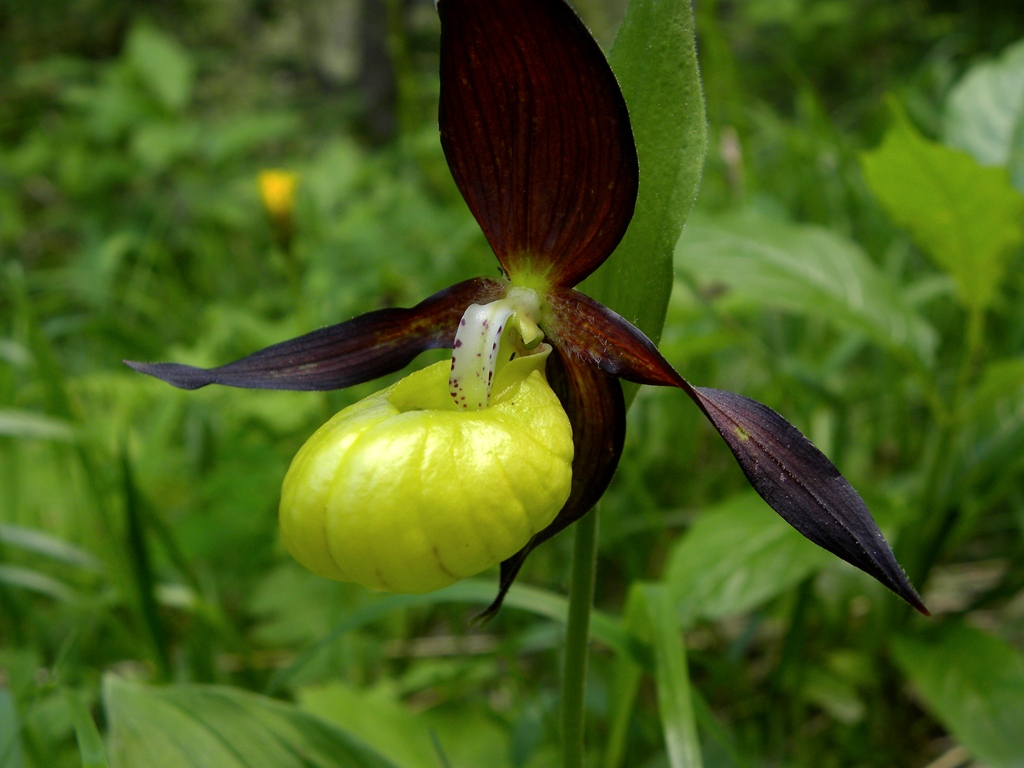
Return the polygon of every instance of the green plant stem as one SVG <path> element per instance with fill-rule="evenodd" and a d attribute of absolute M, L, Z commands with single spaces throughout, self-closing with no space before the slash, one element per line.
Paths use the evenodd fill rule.
<path fill-rule="evenodd" d="M 563 768 L 584 768 L 584 698 L 589 636 L 589 624 L 593 600 L 597 550 L 598 509 L 594 509 L 576 523 L 563 665 L 561 709 Z"/>
<path fill-rule="evenodd" d="M 968 321 L 965 336 L 965 350 L 958 375 L 954 403 L 959 406 L 972 380 L 977 375 L 977 368 L 984 349 L 985 339 L 985 313 L 983 309 L 977 308 L 972 308 L 968 315 Z"/>
<path fill-rule="evenodd" d="M 949 502 L 947 485 L 955 458 L 957 437 L 963 427 L 965 398 L 984 350 L 985 316 L 983 309 L 974 308 L 968 314 L 960 365 L 948 404 L 942 414 L 936 413 L 938 426 L 933 442 L 934 448 L 926 465 L 920 501 L 924 524 L 918 534 L 916 544 L 907 560 L 907 573 L 918 589 L 922 588 L 956 526 L 960 510 Z M 910 616 L 909 612 L 904 611 L 904 616 Z"/>

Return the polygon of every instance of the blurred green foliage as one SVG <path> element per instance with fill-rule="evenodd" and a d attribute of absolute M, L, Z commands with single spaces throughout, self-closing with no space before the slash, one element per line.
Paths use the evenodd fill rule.
<path fill-rule="evenodd" d="M 408 305 L 452 282 L 496 270 L 488 248 L 448 174 L 436 135 L 437 22 L 430 2 L 387 0 L 129 3 L 124 0 L 10 0 L 0 11 L 0 766 L 135 765 L 125 744 L 174 739 L 187 751 L 211 740 L 251 747 L 256 733 L 275 734 L 282 764 L 315 743 L 312 764 L 548 767 L 557 761 L 557 649 L 570 542 L 561 536 L 532 555 L 519 589 L 495 623 L 476 629 L 469 621 L 491 595 L 488 583 L 406 601 L 315 578 L 288 560 L 275 536 L 278 483 L 299 444 L 334 411 L 377 388 L 320 394 L 171 389 L 121 367 L 122 358 L 214 364 L 381 305 Z M 1024 20 L 1015 1 L 707 0 L 695 8 L 711 147 L 696 210 L 676 250 L 675 287 L 661 348 L 689 380 L 754 396 L 786 415 L 828 454 L 863 494 L 935 616 L 919 619 L 876 584 L 805 543 L 752 496 L 724 446 L 679 393 L 644 389 L 634 402 L 623 463 L 603 503 L 595 639 L 587 699 L 592 765 L 654 767 L 685 761 L 671 716 L 687 703 L 678 670 L 688 665 L 705 766 L 923 766 L 941 758 L 1021 766 L 1024 699 L 1024 264 L 1021 251 L 1024 138 Z M 283 240 L 261 207 L 256 175 L 268 167 L 299 174 L 293 235 Z M 591 0 L 577 5 L 607 45 L 625 8 L 621 0 Z M 98 733 L 118 735 L 117 749 L 98 750 Z"/>

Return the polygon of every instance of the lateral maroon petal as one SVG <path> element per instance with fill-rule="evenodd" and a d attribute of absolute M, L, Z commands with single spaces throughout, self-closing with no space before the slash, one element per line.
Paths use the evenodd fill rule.
<path fill-rule="evenodd" d="M 547 330 L 554 344 L 572 358 L 597 366 L 608 373 L 636 383 L 679 387 L 694 400 L 726 442 L 752 486 L 770 507 L 805 537 L 880 581 L 925 616 L 929 612 L 905 575 L 861 497 L 827 457 L 778 413 L 754 400 L 725 391 L 692 386 L 677 373 L 645 335 L 617 314 L 576 290 L 553 290 L 548 297 L 551 315 Z"/>
<path fill-rule="evenodd" d="M 751 485 L 774 510 L 806 538 L 875 578 L 924 615 L 931 615 L 900 566 L 863 500 L 828 458 L 801 433 L 776 412 L 757 401 L 726 391 L 688 386 L 687 391 L 713 424 L 732 451 Z"/>
<path fill-rule="evenodd" d="M 128 366 L 180 388 L 190 390 L 213 384 L 245 388 L 304 391 L 324 391 L 338 389 L 369 381 L 403 368 L 424 350 L 452 346 L 459 319 L 470 304 L 494 301 L 503 295 L 508 285 L 493 279 L 481 277 L 465 281 L 435 294 L 409 309 L 389 308 L 370 312 L 345 322 L 317 330 L 257 351 L 241 359 L 215 368 L 207 369 L 174 363 L 144 363 L 124 361 Z"/>

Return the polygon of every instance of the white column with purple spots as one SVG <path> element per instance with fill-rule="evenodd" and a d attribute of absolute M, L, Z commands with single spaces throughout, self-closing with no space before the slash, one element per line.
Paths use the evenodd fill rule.
<path fill-rule="evenodd" d="M 537 323 L 540 313 L 540 299 L 533 289 L 513 287 L 505 298 L 485 305 L 474 304 L 469 306 L 460 321 L 453 347 L 451 373 L 449 379 L 449 391 L 455 403 L 463 410 L 480 410 L 488 407 L 494 374 L 504 354 L 511 350 L 521 353 L 534 349 L 544 336 Z M 519 338 L 507 339 L 504 332 L 511 327 Z"/>

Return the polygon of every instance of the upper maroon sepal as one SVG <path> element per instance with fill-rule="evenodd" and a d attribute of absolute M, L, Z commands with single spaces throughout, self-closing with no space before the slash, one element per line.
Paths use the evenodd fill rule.
<path fill-rule="evenodd" d="M 617 379 L 596 368 L 582 363 L 556 346 L 546 365 L 547 379 L 563 405 L 572 426 L 574 450 L 570 495 L 554 521 L 532 538 L 524 548 L 501 564 L 498 595 L 489 607 L 476 618 L 482 621 L 489 619 L 500 609 L 503 600 L 525 560 L 532 550 L 587 514 L 603 495 L 618 465 L 625 439 L 626 413 L 621 386 Z"/>
<path fill-rule="evenodd" d="M 602 51 L 573 11 L 561 0 L 437 0 L 441 24 L 440 100 L 439 119 L 442 144 L 452 175 L 506 272 L 512 277 L 524 271 L 547 275 L 552 285 L 573 286 L 606 260 L 625 233 L 634 209 L 638 184 L 637 157 L 624 98 Z"/>
<path fill-rule="evenodd" d="M 773 410 L 751 399 L 725 391 L 687 386 L 686 390 L 708 417 L 731 449 L 752 486 L 776 512 L 808 539 L 874 577 L 924 615 L 930 614 L 906 576 L 862 499 L 827 457 L 794 427 Z"/>
<path fill-rule="evenodd" d="M 216 368 L 206 369 L 174 363 L 143 363 L 124 361 L 128 366 L 183 389 L 195 389 L 211 384 L 260 389 L 319 391 L 338 389 L 364 382 L 401 369 L 424 350 L 452 345 L 459 320 L 469 304 L 494 301 L 504 295 L 506 283 L 482 277 L 463 282 L 437 293 L 410 309 L 390 308 L 370 312 L 343 323 L 323 328 L 293 339 L 273 345 L 234 362 Z"/>

